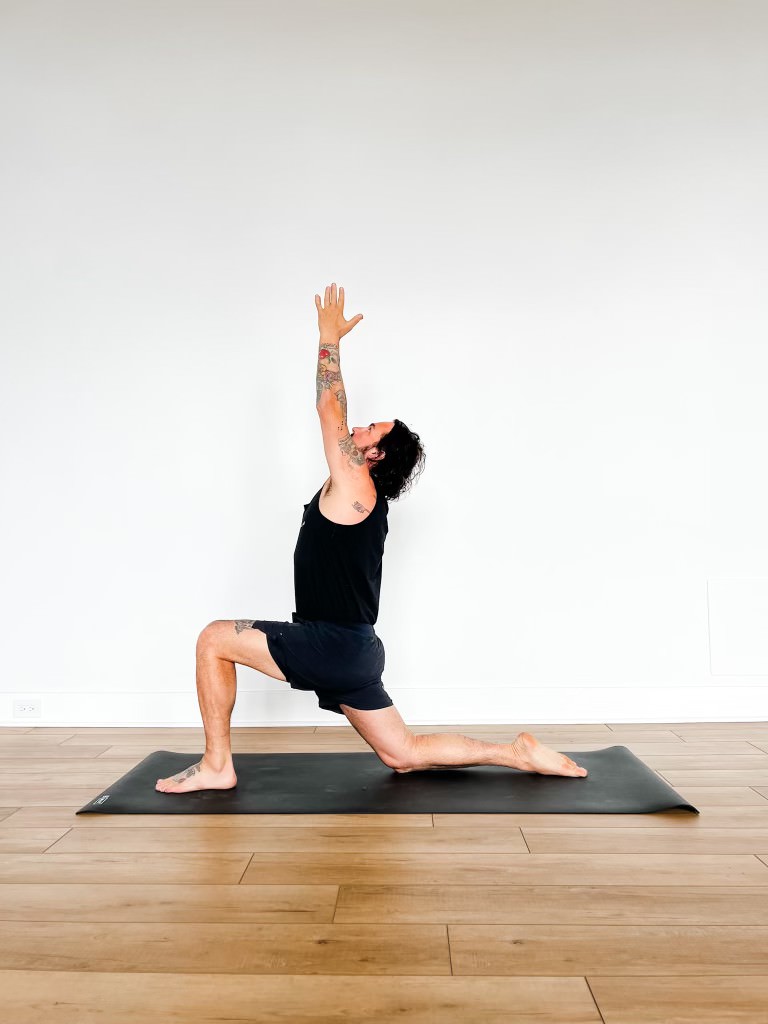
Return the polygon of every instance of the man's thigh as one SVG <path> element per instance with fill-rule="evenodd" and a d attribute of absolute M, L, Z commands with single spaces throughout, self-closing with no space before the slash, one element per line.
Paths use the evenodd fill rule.
<path fill-rule="evenodd" d="M 198 651 L 205 649 L 210 650 L 219 657 L 254 669 L 282 681 L 287 681 L 285 676 L 276 663 L 269 650 L 266 635 L 261 629 L 251 627 L 255 620 L 241 619 L 239 620 L 217 620 L 209 624 L 200 634 L 198 640 Z"/>

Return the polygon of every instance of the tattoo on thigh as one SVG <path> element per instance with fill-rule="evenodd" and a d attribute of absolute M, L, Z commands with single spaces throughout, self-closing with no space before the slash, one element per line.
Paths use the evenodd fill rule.
<path fill-rule="evenodd" d="M 245 629 L 249 629 L 253 627 L 253 623 L 257 620 L 245 620 L 241 619 L 239 620 L 235 620 L 235 625 L 236 633 L 240 633 Z"/>

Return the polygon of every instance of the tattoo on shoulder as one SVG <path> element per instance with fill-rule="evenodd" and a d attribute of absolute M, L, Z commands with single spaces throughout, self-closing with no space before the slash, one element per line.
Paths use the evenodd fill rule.
<path fill-rule="evenodd" d="M 235 620 L 235 629 L 238 634 L 245 629 L 252 628 L 255 620 L 245 620 L 241 619 L 239 620 Z"/>
<path fill-rule="evenodd" d="M 353 506 L 358 512 L 363 513 L 368 513 L 370 510 L 366 508 L 358 501 L 354 501 Z"/>

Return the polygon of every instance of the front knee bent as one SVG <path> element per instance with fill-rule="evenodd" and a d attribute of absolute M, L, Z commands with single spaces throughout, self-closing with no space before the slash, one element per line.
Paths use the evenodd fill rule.
<path fill-rule="evenodd" d="M 204 648 L 208 648 L 216 641 L 218 624 L 221 620 L 215 620 L 211 622 L 199 633 L 196 646 L 198 651 Z"/>

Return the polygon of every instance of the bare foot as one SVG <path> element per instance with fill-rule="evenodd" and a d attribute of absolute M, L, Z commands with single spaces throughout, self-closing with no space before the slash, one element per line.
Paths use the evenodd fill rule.
<path fill-rule="evenodd" d="M 156 790 L 161 792 L 182 793 L 206 789 L 227 789 L 234 788 L 237 783 L 237 778 L 232 764 L 217 772 L 208 765 L 203 757 L 202 761 L 188 768 L 174 776 L 157 780 Z"/>
<path fill-rule="evenodd" d="M 531 733 L 523 732 L 517 736 L 512 745 L 519 761 L 513 766 L 521 770 L 544 774 L 578 777 L 585 777 L 588 773 L 586 769 L 578 765 L 571 759 L 565 755 L 540 743 Z"/>

